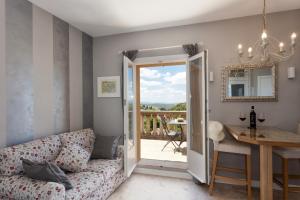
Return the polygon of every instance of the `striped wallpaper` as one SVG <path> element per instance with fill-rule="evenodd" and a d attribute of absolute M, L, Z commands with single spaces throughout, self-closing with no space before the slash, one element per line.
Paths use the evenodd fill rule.
<path fill-rule="evenodd" d="M 24 0 L 0 0 L 0 120 L 0 147 L 7 146 L 24 142 L 37 138 L 57 133 L 89 127 L 93 128 L 93 53 L 93 39 L 88 35 L 75 28 L 58 18 Z"/>

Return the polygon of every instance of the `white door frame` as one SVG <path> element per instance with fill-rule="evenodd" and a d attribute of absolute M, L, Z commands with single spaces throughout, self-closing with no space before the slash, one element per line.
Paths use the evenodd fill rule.
<path fill-rule="evenodd" d="M 177 55 L 159 56 L 150 57 L 146 57 L 136 58 L 134 62 L 136 66 L 137 65 L 154 64 L 166 63 L 171 62 L 186 62 L 187 58 L 188 60 L 188 55 L 186 54 L 177 54 Z"/>
<path fill-rule="evenodd" d="M 176 55 L 162 56 L 149 57 L 137 58 L 134 63 L 136 64 L 134 65 L 152 64 L 156 64 L 170 62 L 186 62 L 187 70 L 187 84 L 189 84 L 189 78 L 188 80 L 189 72 L 188 74 L 189 56 L 186 54 L 180 54 Z M 209 51 L 205 50 L 206 58 L 205 56 L 206 67 L 204 77 L 205 75 L 205 82 L 203 85 L 205 90 L 206 96 L 206 120 L 210 119 L 209 118 L 208 107 L 208 97 L 209 99 L 208 92 L 208 78 L 207 80 L 208 74 L 208 62 L 207 55 L 208 57 L 208 52 Z M 209 142 L 206 136 L 205 135 L 205 139 L 202 141 L 205 143 L 204 147 L 206 147 L 203 153 L 205 157 L 206 162 L 205 166 L 206 166 L 205 172 L 206 170 L 206 176 L 205 181 L 202 182 L 208 183 L 209 179 L 210 178 L 208 174 L 209 172 L 209 168 L 210 164 L 209 163 Z M 146 163 L 150 165 L 151 164 L 151 160 L 146 160 L 148 161 L 143 161 L 140 163 L 144 164 Z M 189 91 L 187 91 L 187 103 L 188 105 L 190 95 Z M 161 164 L 156 162 L 158 161 L 154 161 L 152 164 L 155 166 Z M 189 144 L 189 139 L 191 138 L 187 138 L 187 144 Z M 170 167 L 169 162 L 167 167 Z M 191 174 L 196 177 L 195 174 Z M 189 133 L 186 134 L 189 135 Z M 206 130 L 205 133 L 206 135 Z"/>

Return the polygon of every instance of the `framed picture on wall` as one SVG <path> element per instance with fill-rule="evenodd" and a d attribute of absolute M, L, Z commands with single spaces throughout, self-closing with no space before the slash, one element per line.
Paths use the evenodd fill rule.
<path fill-rule="evenodd" d="M 98 97 L 120 97 L 120 76 L 111 76 L 107 77 L 97 77 L 97 89 Z"/>

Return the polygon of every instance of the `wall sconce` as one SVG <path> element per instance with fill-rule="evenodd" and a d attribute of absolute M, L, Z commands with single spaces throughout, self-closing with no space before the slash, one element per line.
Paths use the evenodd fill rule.
<path fill-rule="evenodd" d="M 209 72 L 209 80 L 210 82 L 214 82 L 214 73 L 213 72 Z"/>
<path fill-rule="evenodd" d="M 289 67 L 288 70 L 288 79 L 294 79 L 296 74 L 296 72 L 295 67 Z"/>

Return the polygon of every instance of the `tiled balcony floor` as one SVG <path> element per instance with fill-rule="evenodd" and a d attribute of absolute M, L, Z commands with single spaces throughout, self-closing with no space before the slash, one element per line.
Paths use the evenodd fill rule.
<path fill-rule="evenodd" d="M 187 157 L 185 152 L 183 156 L 183 153 L 179 152 L 174 152 L 174 147 L 171 143 L 163 150 L 165 151 L 161 151 L 163 147 L 166 143 L 168 141 L 162 140 L 155 140 L 145 139 L 141 139 L 141 158 L 144 159 L 164 160 L 165 161 L 172 161 L 187 162 Z M 180 146 L 186 150 L 186 142 L 185 142 Z"/>

